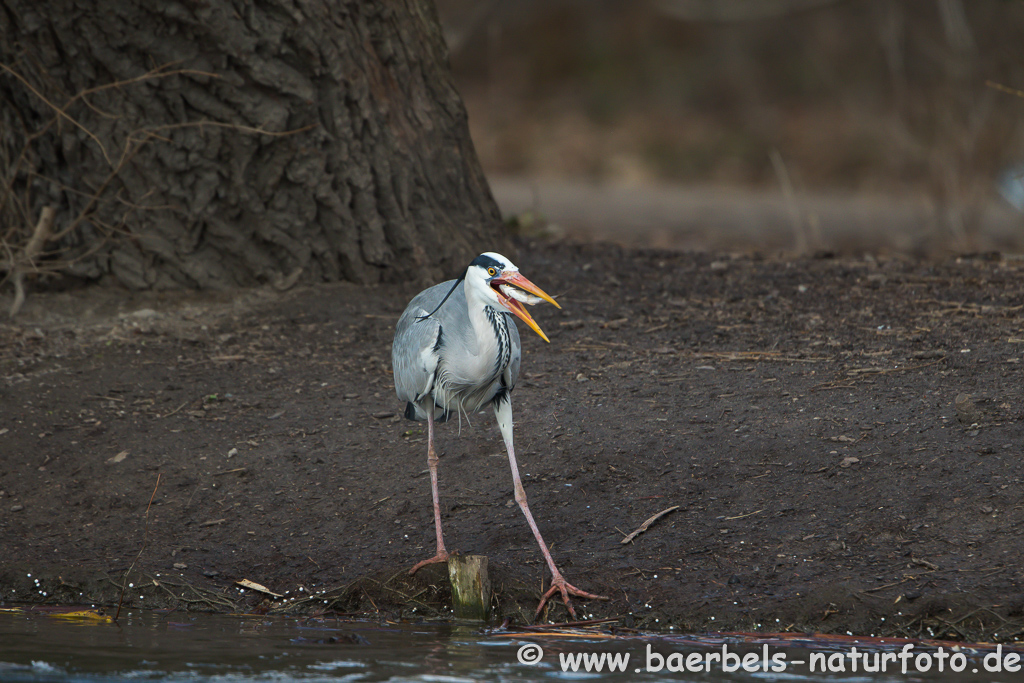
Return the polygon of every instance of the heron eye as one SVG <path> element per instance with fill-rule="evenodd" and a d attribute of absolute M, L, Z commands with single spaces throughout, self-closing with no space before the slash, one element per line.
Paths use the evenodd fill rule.
<path fill-rule="evenodd" d="M 497 270 L 493 267 L 489 267 L 487 271 L 489 275 L 493 277 L 497 274 Z"/>

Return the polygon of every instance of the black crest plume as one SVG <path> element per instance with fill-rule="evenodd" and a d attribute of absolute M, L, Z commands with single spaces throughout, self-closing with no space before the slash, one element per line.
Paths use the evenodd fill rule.
<path fill-rule="evenodd" d="M 417 318 L 417 321 L 421 321 L 430 317 L 440 309 L 460 284 L 464 281 L 465 275 L 463 275 L 456 279 L 454 284 L 442 300 L 434 310 L 427 314 Z"/>

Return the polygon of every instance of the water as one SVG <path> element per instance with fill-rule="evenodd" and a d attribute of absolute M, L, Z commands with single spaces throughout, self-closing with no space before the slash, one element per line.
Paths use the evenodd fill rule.
<path fill-rule="evenodd" d="M 901 672 L 898 661 L 888 663 L 886 673 L 863 673 L 863 659 L 856 673 L 810 673 L 808 661 L 814 654 L 848 662 L 851 642 L 834 642 L 815 649 L 746 643 L 714 636 L 696 637 L 642 636 L 623 638 L 600 632 L 589 635 L 508 634 L 449 624 L 387 624 L 299 618 L 139 612 L 122 614 L 119 624 L 82 620 L 67 620 L 40 613 L 0 612 L 0 681 L 160 682 L 261 682 L 286 683 L 402 681 L 466 682 L 471 681 L 846 681 L 1021 681 L 1024 673 L 985 671 L 984 652 L 966 652 L 963 673 L 950 673 L 948 657 L 943 675 L 936 672 L 935 648 L 916 643 L 911 653 L 931 660 L 932 671 L 918 674 L 911 658 L 907 675 Z M 588 673 L 582 656 L 601 657 L 605 666 L 630 656 L 624 672 Z M 668 667 L 698 663 L 711 663 L 711 673 L 669 673 Z M 728 662 L 740 671 L 723 672 L 720 656 L 723 647 L 737 658 Z M 884 645 L 869 651 L 869 665 L 874 654 L 900 651 Z M 1004 650 L 1001 662 L 1013 666 L 1013 657 Z M 787 669 L 773 671 L 783 661 Z"/>

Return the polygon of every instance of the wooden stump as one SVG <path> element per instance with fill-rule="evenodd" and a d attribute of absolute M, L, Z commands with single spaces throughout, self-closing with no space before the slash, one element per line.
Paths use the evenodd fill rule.
<path fill-rule="evenodd" d="M 488 560 L 487 556 L 471 555 L 454 555 L 448 558 L 449 575 L 452 591 L 453 609 L 455 618 L 485 621 L 489 619 L 491 602 L 491 586 L 488 574 Z"/>

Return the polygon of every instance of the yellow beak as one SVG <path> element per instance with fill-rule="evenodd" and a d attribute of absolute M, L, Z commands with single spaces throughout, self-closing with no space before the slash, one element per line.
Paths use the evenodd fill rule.
<path fill-rule="evenodd" d="M 498 289 L 498 285 L 507 284 L 534 295 L 560 308 L 559 304 L 550 296 L 517 271 L 503 273 L 491 281 L 492 287 L 498 295 L 499 302 L 511 312 L 522 320 L 545 341 L 550 341 L 521 302 L 515 299 L 508 297 Z"/>

